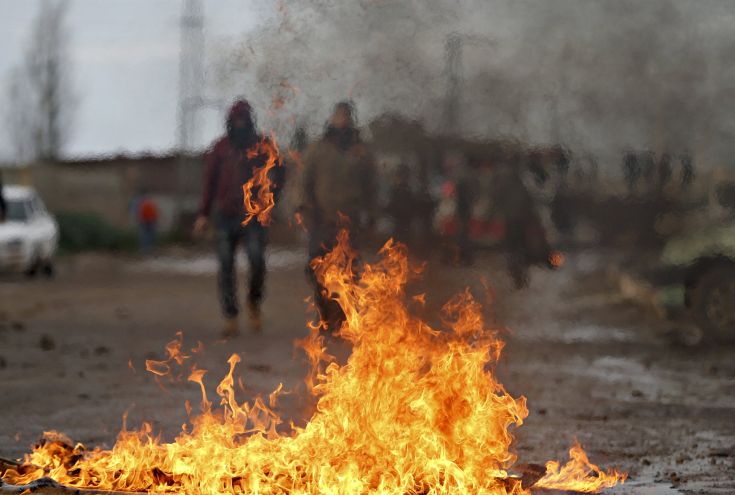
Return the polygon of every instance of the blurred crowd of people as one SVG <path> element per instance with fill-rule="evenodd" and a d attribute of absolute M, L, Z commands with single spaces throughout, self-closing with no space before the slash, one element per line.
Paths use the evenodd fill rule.
<path fill-rule="evenodd" d="M 304 130 L 297 130 L 292 141 L 289 166 L 272 168 L 271 187 L 277 198 L 287 188 L 291 208 L 307 232 L 309 260 L 322 255 L 333 248 L 340 228 L 348 227 L 352 244 L 358 249 L 377 230 L 412 246 L 442 243 L 446 261 L 472 263 L 477 239 L 486 234 L 507 253 L 509 272 L 518 288 L 528 284 L 528 268 L 535 263 L 553 267 L 552 252 L 535 201 L 523 180 L 527 171 L 541 184 L 549 178 L 538 156 L 524 157 L 511 147 L 492 157 L 479 158 L 448 150 L 439 170 L 419 181 L 408 163 L 397 163 L 387 172 L 378 163 L 357 126 L 354 105 L 348 100 L 336 104 L 321 136 L 309 144 Z M 219 294 L 225 321 L 225 335 L 237 335 L 239 310 L 235 276 L 235 251 L 240 242 L 244 245 L 250 266 L 247 301 L 249 319 L 252 329 L 260 329 L 260 304 L 264 294 L 267 229 L 257 221 L 244 223 L 243 186 L 264 163 L 264 157 L 248 151 L 264 137 L 258 133 L 253 108 L 243 99 L 232 105 L 227 118 L 227 131 L 207 153 L 202 198 L 193 231 L 200 236 L 211 223 L 216 233 L 216 249 L 219 262 Z M 322 321 L 329 325 L 336 324 L 343 316 L 309 266 L 306 271 L 314 289 L 314 301 Z M 565 176 L 568 170 L 568 157 L 562 150 L 554 160 L 558 175 Z"/>
<path fill-rule="evenodd" d="M 641 192 L 660 192 L 671 183 L 675 176 L 675 166 L 679 166 L 678 180 L 681 188 L 686 189 L 693 183 L 695 176 L 693 160 L 688 153 L 682 153 L 676 161 L 669 152 L 662 152 L 659 157 L 651 150 L 639 152 L 631 151 L 626 152 L 623 159 L 623 172 L 627 189 L 630 194 Z"/>
<path fill-rule="evenodd" d="M 428 246 L 441 248 L 445 262 L 472 264 L 479 248 L 488 247 L 505 252 L 509 276 L 518 289 L 529 283 L 529 268 L 535 265 L 555 269 L 564 258 L 554 250 L 546 229 L 553 228 L 556 240 L 570 233 L 574 225 L 568 191 L 575 184 L 597 182 L 598 166 L 594 155 L 575 157 L 574 167 L 571 153 L 561 145 L 526 150 L 514 142 L 471 153 L 459 146 L 441 148 L 434 167 L 400 159 L 389 164 L 376 159 L 372 143 L 366 143 L 358 126 L 352 101 L 337 102 L 322 134 L 310 143 L 304 128 L 297 128 L 283 159 L 286 166 L 271 169 L 270 186 L 283 213 L 296 218 L 308 234 L 307 248 L 310 261 L 334 248 L 340 228 L 348 227 L 352 243 L 358 250 L 373 237 L 391 238 L 409 245 L 415 251 L 428 254 Z M 246 100 L 235 101 L 226 118 L 226 133 L 214 143 L 206 155 L 202 197 L 193 231 L 200 236 L 210 225 L 214 227 L 219 268 L 218 284 L 226 335 L 237 335 L 239 309 L 236 284 L 235 253 L 239 244 L 244 246 L 250 266 L 246 303 L 251 327 L 260 329 L 260 309 L 266 278 L 265 255 L 269 230 L 258 221 L 244 222 L 243 187 L 267 158 L 252 151 L 256 143 L 266 140 L 258 131 L 254 110 Z M 650 190 L 662 190 L 674 177 L 672 156 L 664 152 L 657 160 L 653 153 L 628 153 L 623 158 L 624 175 L 629 192 L 636 192 L 641 181 L 647 183 Z M 339 323 L 341 313 L 309 266 L 306 274 L 314 288 L 314 301 L 322 321 L 329 325 Z M 145 209 L 145 200 L 137 205 L 143 245 L 150 243 L 150 226 L 155 224 L 156 214 Z M 695 178 L 692 160 L 688 155 L 679 156 L 681 188 L 687 188 Z M 545 190 L 548 196 L 542 206 L 537 191 Z"/>

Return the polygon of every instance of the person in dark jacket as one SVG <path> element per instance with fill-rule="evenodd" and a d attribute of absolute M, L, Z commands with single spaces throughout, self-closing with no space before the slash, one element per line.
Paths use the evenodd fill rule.
<path fill-rule="evenodd" d="M 529 286 L 529 266 L 540 264 L 547 264 L 550 258 L 551 250 L 534 199 L 523 181 L 518 165 L 517 157 L 511 152 L 508 160 L 496 167 L 492 195 L 497 208 L 496 214 L 504 221 L 506 230 L 505 247 L 508 258 L 508 271 L 517 289 Z"/>
<path fill-rule="evenodd" d="M 458 226 L 458 231 L 456 241 L 458 252 L 458 260 L 461 264 L 469 266 L 473 263 L 474 257 L 474 250 L 473 241 L 470 234 L 472 219 L 473 208 L 478 196 L 477 185 L 477 173 L 465 160 L 461 160 L 455 176 L 455 203 Z"/>
<path fill-rule="evenodd" d="M 624 154 L 623 161 L 623 168 L 624 176 L 628 192 L 631 195 L 635 193 L 642 173 L 639 157 L 633 151 L 629 151 Z"/>
<path fill-rule="evenodd" d="M 203 193 L 194 229 L 196 235 L 203 233 L 212 217 L 216 233 L 216 246 L 219 263 L 218 285 L 221 305 L 225 320 L 224 337 L 235 337 L 238 333 L 238 319 L 239 309 L 237 300 L 235 255 L 238 244 L 243 241 L 250 266 L 250 274 L 247 304 L 251 328 L 257 331 L 261 329 L 261 302 L 263 297 L 266 270 L 265 257 L 267 237 L 265 228 L 256 217 L 243 226 L 245 218 L 243 185 L 253 177 L 254 170 L 265 165 L 266 157 L 261 154 L 253 153 L 254 147 L 264 139 L 257 131 L 252 109 L 247 101 L 239 100 L 232 105 L 227 118 L 227 133 L 215 142 L 206 155 Z M 274 177 L 275 191 L 280 189 L 279 179 Z"/>
<path fill-rule="evenodd" d="M 136 202 L 135 218 L 139 228 L 139 242 L 141 251 L 146 254 L 150 254 L 155 246 L 156 240 L 156 229 L 159 218 L 158 206 L 153 197 L 146 192 L 148 191 L 142 191 Z"/>
<path fill-rule="evenodd" d="M 347 100 L 336 104 L 332 116 L 325 129 L 323 137 L 310 145 L 304 155 L 300 191 L 300 205 L 298 209 L 304 216 L 309 234 L 308 245 L 309 259 L 324 255 L 335 246 L 338 232 L 345 226 L 344 219 L 348 218 L 352 247 L 359 246 L 361 236 L 372 227 L 375 211 L 375 169 L 372 156 L 361 138 L 355 121 L 353 104 Z M 321 320 L 331 329 L 337 329 L 345 317 L 335 301 L 330 298 L 312 270 L 311 266 L 307 266 L 307 275 L 315 290 L 314 300 Z"/>
<path fill-rule="evenodd" d="M 682 168 L 681 179 L 681 185 L 682 189 L 687 189 L 693 183 L 695 176 L 694 164 L 692 158 L 688 153 L 685 153 L 680 156 L 681 168 Z"/>
<path fill-rule="evenodd" d="M 388 203 L 386 207 L 386 212 L 393 222 L 393 229 L 392 236 L 394 240 L 401 242 L 405 244 L 410 244 L 412 237 L 412 226 L 415 216 L 417 208 L 417 201 L 410 185 L 411 175 L 411 170 L 406 164 L 400 164 L 395 172 L 394 181 L 390 190 Z"/>
<path fill-rule="evenodd" d="M 658 180 L 657 186 L 659 191 L 663 190 L 667 186 L 671 179 L 673 171 L 672 168 L 672 159 L 670 153 L 664 152 L 661 156 L 657 164 Z"/>

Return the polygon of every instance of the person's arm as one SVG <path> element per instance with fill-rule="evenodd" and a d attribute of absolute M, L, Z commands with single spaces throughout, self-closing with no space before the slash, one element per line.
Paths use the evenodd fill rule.
<path fill-rule="evenodd" d="M 303 159 L 303 169 L 299 176 L 300 182 L 297 187 L 299 196 L 299 202 L 298 206 L 300 210 L 311 210 L 316 208 L 316 166 L 315 162 L 317 158 L 315 147 L 311 146 L 306 152 Z"/>
<path fill-rule="evenodd" d="M 205 163 L 203 183 L 202 196 L 198 212 L 200 216 L 209 217 L 216 194 L 217 179 L 220 163 L 216 147 L 215 147 L 207 153 L 205 159 Z"/>
<path fill-rule="evenodd" d="M 279 150 L 280 157 L 276 164 L 269 172 L 268 176 L 272 184 L 271 189 L 273 193 L 275 202 L 278 203 L 283 192 L 287 180 L 286 159 Z"/>
<path fill-rule="evenodd" d="M 374 160 L 370 153 L 366 151 L 362 161 L 361 167 L 362 183 L 362 202 L 365 217 L 368 229 L 372 229 L 377 218 L 376 210 L 377 206 L 377 186 L 376 177 L 377 173 Z"/>
<path fill-rule="evenodd" d="M 307 230 L 313 227 L 312 223 L 319 208 L 316 196 L 317 172 L 317 165 L 319 157 L 316 144 L 311 144 L 304 153 L 301 163 L 301 167 L 292 179 L 291 183 L 289 187 L 293 189 L 293 200 L 294 214 L 301 225 Z"/>
<path fill-rule="evenodd" d="M 207 226 L 209 217 L 211 213 L 212 205 L 216 195 L 216 190 L 220 164 L 219 156 L 216 145 L 205 155 L 205 163 L 202 196 L 197 217 L 194 224 L 194 235 L 201 235 L 205 230 Z"/>

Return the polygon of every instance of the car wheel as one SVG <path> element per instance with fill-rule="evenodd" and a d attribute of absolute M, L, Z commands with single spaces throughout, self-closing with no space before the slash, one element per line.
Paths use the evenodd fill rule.
<path fill-rule="evenodd" d="M 48 260 L 43 263 L 42 267 L 42 271 L 45 276 L 50 279 L 54 277 L 55 273 L 55 269 L 52 261 Z"/>
<path fill-rule="evenodd" d="M 38 272 L 40 266 L 40 262 L 37 256 L 34 256 L 31 263 L 30 264 L 26 269 L 24 273 L 27 277 L 31 278 L 35 277 Z"/>
<path fill-rule="evenodd" d="M 700 327 L 711 337 L 718 339 L 735 340 L 735 266 L 718 266 L 711 268 L 701 277 L 692 294 L 692 308 L 695 319 Z"/>

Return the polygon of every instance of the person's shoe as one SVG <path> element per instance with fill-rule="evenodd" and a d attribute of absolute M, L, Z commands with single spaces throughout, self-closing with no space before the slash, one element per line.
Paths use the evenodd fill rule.
<path fill-rule="evenodd" d="M 238 321 L 236 316 L 225 317 L 225 322 L 222 334 L 223 339 L 231 339 L 237 337 L 239 334 Z"/>
<path fill-rule="evenodd" d="M 260 307 L 257 303 L 251 302 L 248 305 L 248 311 L 250 327 L 252 331 L 259 332 L 262 330 L 262 323 Z"/>

